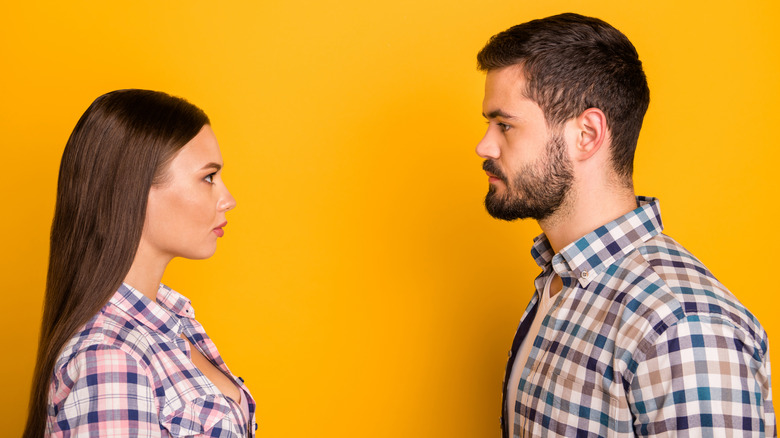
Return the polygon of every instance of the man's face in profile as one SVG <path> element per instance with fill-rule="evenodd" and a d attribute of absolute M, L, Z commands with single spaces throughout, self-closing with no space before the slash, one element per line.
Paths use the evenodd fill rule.
<path fill-rule="evenodd" d="M 490 187 L 485 199 L 485 206 L 490 215 L 498 219 L 509 220 L 531 218 L 542 221 L 558 210 L 565 200 L 573 181 L 572 166 L 567 154 L 566 143 L 560 133 L 548 129 L 543 112 L 538 105 L 523 95 L 526 83 L 519 66 L 511 66 L 487 72 L 483 105 L 483 114 L 488 120 L 487 132 L 476 148 L 477 154 L 484 159 L 483 168 L 488 175 Z"/>

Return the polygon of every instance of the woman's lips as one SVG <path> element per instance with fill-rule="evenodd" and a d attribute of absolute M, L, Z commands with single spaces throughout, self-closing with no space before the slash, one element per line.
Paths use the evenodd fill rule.
<path fill-rule="evenodd" d="M 224 231 L 225 230 L 221 229 L 227 225 L 227 221 L 224 222 L 217 227 L 213 229 L 213 232 L 219 237 L 223 237 L 224 235 Z"/>

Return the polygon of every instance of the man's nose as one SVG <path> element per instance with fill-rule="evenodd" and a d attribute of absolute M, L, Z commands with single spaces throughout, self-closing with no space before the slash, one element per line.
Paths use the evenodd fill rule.
<path fill-rule="evenodd" d="M 489 129 L 488 130 L 478 144 L 476 150 L 477 155 L 484 159 L 498 159 L 500 155 L 500 149 L 497 143 L 494 139 Z"/>

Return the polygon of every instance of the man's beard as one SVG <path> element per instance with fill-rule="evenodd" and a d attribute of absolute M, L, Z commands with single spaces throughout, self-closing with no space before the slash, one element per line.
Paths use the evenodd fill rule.
<path fill-rule="evenodd" d="M 519 219 L 531 218 L 539 221 L 549 218 L 552 214 L 556 213 L 563 204 L 570 190 L 573 179 L 572 165 L 566 153 L 566 145 L 561 135 L 553 135 L 548 141 L 545 147 L 545 155 L 534 162 L 523 166 L 516 174 L 511 181 L 505 176 L 495 162 L 491 160 L 484 160 L 483 169 L 499 177 L 505 184 L 505 193 L 499 194 L 496 186 L 491 184 L 485 199 L 485 206 L 489 214 L 495 218 L 508 221 Z"/>

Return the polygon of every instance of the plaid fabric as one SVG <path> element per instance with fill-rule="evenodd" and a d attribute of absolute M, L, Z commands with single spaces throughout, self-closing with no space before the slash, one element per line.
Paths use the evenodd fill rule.
<path fill-rule="evenodd" d="M 159 288 L 156 304 L 135 289 L 123 284 L 106 305 L 65 346 L 56 364 L 49 395 L 47 436 L 77 436 L 158 437 L 181 436 L 234 437 L 253 436 L 256 425 L 254 416 L 255 404 L 243 380 L 232 375 L 201 325 L 197 322 L 189 300 L 163 285 Z M 237 384 L 249 403 L 250 418 L 246 419 L 238 403 L 224 396 L 191 362 L 189 345 L 180 337 L 182 333 L 216 366 Z"/>
<path fill-rule="evenodd" d="M 543 271 L 535 281 L 536 292 L 523 316 L 524 320 L 534 308 L 547 278 L 555 271 L 565 284 L 543 322 L 519 381 L 517 399 L 508 403 L 515 411 L 514 423 L 503 435 L 585 437 L 630 436 L 776 436 L 776 426 L 771 394 L 768 337 L 756 318 L 690 253 L 663 233 L 658 199 L 639 197 L 637 209 L 579 239 L 555 255 L 543 234 L 535 239 L 532 254 Z"/>

